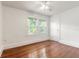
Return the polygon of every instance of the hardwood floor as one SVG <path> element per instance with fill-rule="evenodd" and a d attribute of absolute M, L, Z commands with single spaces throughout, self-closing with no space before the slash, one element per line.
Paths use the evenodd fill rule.
<path fill-rule="evenodd" d="M 45 41 L 33 44 L 23 46 L 15 48 L 13 48 L 5 50 L 4 51 L 2 55 L 2 58 L 78 58 L 79 56 L 79 48 L 72 47 L 67 45 L 62 44 L 55 41 L 51 41 L 47 40 L 48 41 Z"/>

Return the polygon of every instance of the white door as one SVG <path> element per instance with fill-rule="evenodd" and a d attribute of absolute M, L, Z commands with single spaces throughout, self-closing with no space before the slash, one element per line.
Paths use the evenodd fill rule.
<path fill-rule="evenodd" d="M 50 32 L 51 40 L 59 41 L 60 39 L 60 17 L 57 15 L 55 15 L 51 17 L 50 24 Z"/>

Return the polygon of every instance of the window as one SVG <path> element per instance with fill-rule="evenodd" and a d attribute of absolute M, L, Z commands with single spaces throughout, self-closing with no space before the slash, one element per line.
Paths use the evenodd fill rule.
<path fill-rule="evenodd" d="M 28 30 L 29 34 L 33 34 L 37 31 L 36 24 L 36 19 L 32 17 L 29 17 L 28 20 Z"/>
<path fill-rule="evenodd" d="M 37 19 L 33 17 L 29 17 L 28 20 L 27 24 L 28 22 L 28 33 L 30 34 L 43 33 L 47 33 L 47 22 L 45 20 L 41 19 Z"/>
<path fill-rule="evenodd" d="M 39 22 L 39 32 L 44 33 L 48 32 L 47 31 L 47 22 L 44 20 L 40 19 Z"/>

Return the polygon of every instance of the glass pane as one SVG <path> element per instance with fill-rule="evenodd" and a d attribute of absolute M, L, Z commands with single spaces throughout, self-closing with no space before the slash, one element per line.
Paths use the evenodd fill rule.
<path fill-rule="evenodd" d="M 39 28 L 40 32 L 45 33 L 46 33 L 47 29 L 47 24 L 45 20 L 39 20 Z"/>
<path fill-rule="evenodd" d="M 29 17 L 28 23 L 29 21 L 28 26 L 29 29 L 28 30 L 30 34 L 32 34 L 36 32 L 36 19 L 32 17 Z"/>

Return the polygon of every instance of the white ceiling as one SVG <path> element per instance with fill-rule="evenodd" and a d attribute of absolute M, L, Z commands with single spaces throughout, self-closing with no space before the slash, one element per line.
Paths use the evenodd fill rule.
<path fill-rule="evenodd" d="M 50 16 L 51 15 L 60 13 L 75 7 L 78 6 L 79 6 L 79 1 L 48 1 L 49 3 L 49 7 L 52 9 L 50 11 L 46 10 L 43 10 L 39 9 L 41 4 L 40 5 L 40 1 L 3 1 L 2 4 L 5 5 L 12 7 L 19 8 L 20 9 L 27 10 L 39 13 L 41 14 Z"/>

